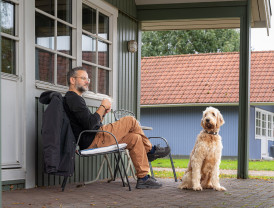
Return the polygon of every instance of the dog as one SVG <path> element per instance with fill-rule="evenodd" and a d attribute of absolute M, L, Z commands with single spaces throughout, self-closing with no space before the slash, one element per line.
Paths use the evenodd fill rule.
<path fill-rule="evenodd" d="M 219 180 L 219 167 L 221 160 L 222 147 L 221 137 L 219 134 L 220 127 L 225 123 L 223 117 L 218 109 L 211 107 L 207 107 L 205 111 L 203 112 L 203 116 L 201 121 L 201 125 L 203 129 L 198 136 L 196 142 L 192 151 L 190 155 L 190 159 L 188 165 L 188 167 L 182 179 L 182 183 L 177 188 L 184 189 L 192 189 L 196 191 L 200 191 L 204 189 L 214 189 L 218 191 L 225 191 L 226 189 L 220 185 Z"/>

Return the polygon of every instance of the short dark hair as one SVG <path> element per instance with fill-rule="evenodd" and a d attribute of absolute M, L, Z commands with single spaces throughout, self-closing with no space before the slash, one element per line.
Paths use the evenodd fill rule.
<path fill-rule="evenodd" d="M 75 76 L 77 72 L 77 71 L 82 70 L 87 72 L 87 71 L 84 67 L 81 66 L 75 67 L 69 70 L 67 74 L 67 81 L 68 85 L 72 84 L 70 83 L 70 79 L 71 77 L 75 77 Z"/>

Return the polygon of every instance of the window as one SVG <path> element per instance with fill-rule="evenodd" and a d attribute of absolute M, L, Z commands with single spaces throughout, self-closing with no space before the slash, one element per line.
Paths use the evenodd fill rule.
<path fill-rule="evenodd" d="M 86 67 L 90 80 L 89 92 L 84 96 L 100 98 L 113 95 L 113 70 L 114 64 L 113 43 L 116 36 L 114 30 L 117 26 L 117 11 L 100 0 L 81 1 L 63 0 L 36 0 L 35 5 L 36 9 L 35 22 L 36 71 L 36 86 L 50 85 L 56 88 L 62 90 L 64 86 L 68 85 L 66 81 L 66 75 L 69 69 L 73 66 L 81 66 Z"/>
<path fill-rule="evenodd" d="M 102 13 L 97 9 L 83 3 L 82 8 L 82 56 L 83 66 L 85 66 L 91 79 L 90 90 L 95 93 L 99 93 L 109 95 L 109 74 L 112 70 L 109 63 L 110 51 L 110 46 L 112 43 L 109 38 L 109 17 Z"/>
<path fill-rule="evenodd" d="M 267 135 L 268 137 L 272 137 L 272 117 L 270 114 L 266 116 L 268 117 L 267 121 L 267 127 L 268 131 Z"/>
<path fill-rule="evenodd" d="M 18 41 L 19 41 L 17 28 L 16 27 L 17 23 L 16 22 L 17 17 L 16 19 L 17 14 L 16 14 L 18 3 L 17 1 L 4 1 L 4 0 L 0 2 L 1 28 L 1 37 L 2 35 L 1 42 L 1 72 L 3 72 L 9 74 L 17 75 L 16 64 L 16 53 L 18 46 Z"/>
<path fill-rule="evenodd" d="M 257 111 L 256 112 L 256 135 L 261 135 L 261 112 Z"/>
<path fill-rule="evenodd" d="M 256 134 L 256 138 L 262 138 L 262 137 L 270 139 L 274 139 L 274 113 L 263 110 L 256 108 L 256 128 L 255 132 Z"/>
<path fill-rule="evenodd" d="M 72 54 L 72 31 L 75 27 L 72 23 L 72 0 L 36 0 L 35 3 L 36 10 L 35 19 L 35 38 L 36 50 L 35 54 L 36 66 L 36 75 L 35 73 L 36 80 L 38 80 L 54 84 L 55 85 L 60 85 L 67 86 L 66 77 L 67 72 L 72 66 L 72 60 L 76 59 Z"/>

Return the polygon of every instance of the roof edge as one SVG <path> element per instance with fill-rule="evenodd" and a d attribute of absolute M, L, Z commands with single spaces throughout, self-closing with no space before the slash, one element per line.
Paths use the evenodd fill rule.
<path fill-rule="evenodd" d="M 140 105 L 141 108 L 151 108 L 168 107 L 181 107 L 198 106 L 237 106 L 240 104 L 238 103 L 188 103 L 184 104 L 163 104 L 145 105 Z M 251 102 L 250 105 L 259 106 L 263 106 L 274 105 L 274 102 Z"/>
<path fill-rule="evenodd" d="M 220 55 L 235 54 L 239 54 L 239 52 L 237 51 L 233 52 L 223 52 L 209 53 L 205 53 L 189 54 L 182 54 L 170 55 L 156 56 L 142 57 L 142 59 L 150 59 L 157 58 L 155 59 L 162 58 L 168 58 L 172 57 L 172 58 L 176 57 L 189 56 L 201 56 L 216 55 Z M 274 50 L 268 50 L 264 51 L 251 51 L 251 54 L 256 53 L 274 53 Z"/>

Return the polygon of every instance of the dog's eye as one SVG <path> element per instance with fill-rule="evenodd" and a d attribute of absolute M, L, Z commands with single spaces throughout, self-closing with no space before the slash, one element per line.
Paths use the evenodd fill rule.
<path fill-rule="evenodd" d="M 212 114 L 215 118 L 215 113 L 213 113 Z"/>
<path fill-rule="evenodd" d="M 207 114 L 207 112 L 205 115 L 206 118 Z"/>

